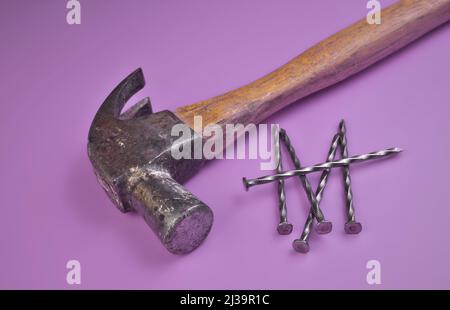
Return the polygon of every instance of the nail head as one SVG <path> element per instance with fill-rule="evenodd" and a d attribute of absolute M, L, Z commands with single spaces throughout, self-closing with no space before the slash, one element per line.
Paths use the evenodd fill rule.
<path fill-rule="evenodd" d="M 362 229 L 362 225 L 358 222 L 354 221 L 350 221 L 345 224 L 345 232 L 348 234 L 358 234 L 360 233 Z"/>
<path fill-rule="evenodd" d="M 277 227 L 277 230 L 280 235 L 288 235 L 292 232 L 293 228 L 293 225 L 287 222 L 281 222 L 283 223 L 279 223 Z"/>
<path fill-rule="evenodd" d="M 293 241 L 292 245 L 295 251 L 301 253 L 305 254 L 309 252 L 309 246 L 308 242 L 300 239 L 297 239 Z"/>
<path fill-rule="evenodd" d="M 332 230 L 332 222 L 325 220 L 323 221 L 318 223 L 315 227 L 315 231 L 319 234 L 327 234 L 331 232 Z"/>

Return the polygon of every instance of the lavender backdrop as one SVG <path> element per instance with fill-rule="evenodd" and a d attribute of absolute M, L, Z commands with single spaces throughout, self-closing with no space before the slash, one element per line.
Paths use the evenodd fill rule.
<path fill-rule="evenodd" d="M 450 27 L 444 26 L 385 61 L 347 81 L 291 106 L 268 120 L 286 128 L 305 165 L 324 160 L 331 137 L 342 117 L 347 121 L 350 154 L 354 154 L 394 146 L 402 147 L 406 151 L 398 158 L 352 168 L 357 217 L 363 224 L 363 232 L 357 236 L 344 235 L 344 203 L 340 173 L 333 173 L 322 204 L 327 216 L 334 221 L 335 229 L 331 235 L 312 237 L 310 254 L 304 255 L 293 252 L 291 244 L 303 225 L 308 205 L 296 179 L 287 183 L 289 215 L 296 228 L 291 236 L 276 235 L 277 199 L 274 185 L 256 187 L 247 193 L 242 190 L 241 176 L 259 176 L 257 160 L 225 160 L 213 162 L 186 185 L 215 211 L 215 223 L 208 239 L 196 252 L 184 257 L 169 255 L 139 216 L 122 214 L 114 208 L 96 181 L 86 154 L 87 132 L 96 110 L 113 87 L 136 67 L 143 67 L 148 84 L 135 100 L 149 94 L 155 110 L 170 109 L 221 93 L 251 81 L 281 65 L 310 46 L 367 14 L 366 1 L 154 1 L 82 0 L 82 25 L 69 26 L 66 22 L 66 1 L 1 1 L 0 5 L 0 85 L 2 97 L 0 172 L 0 192 L 2 212 L 0 219 L 0 288 L 71 288 L 217 289 L 394 288 L 450 288 L 449 209 L 448 197 L 450 110 Z M 66 262 L 71 259 L 80 260 L 82 269 L 82 285 L 70 287 L 66 282 Z M 381 262 L 382 285 L 371 286 L 366 283 L 366 262 L 375 258 Z M 383 6 L 394 2 L 382 0 Z"/>

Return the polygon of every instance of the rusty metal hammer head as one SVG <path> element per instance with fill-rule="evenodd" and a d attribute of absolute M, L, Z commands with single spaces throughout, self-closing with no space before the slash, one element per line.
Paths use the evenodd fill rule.
<path fill-rule="evenodd" d="M 128 100 L 145 85 L 142 69 L 137 69 L 118 85 L 107 98 L 98 111 L 91 126 L 88 141 L 88 154 L 100 183 L 112 201 L 122 212 L 135 211 L 139 212 L 169 251 L 176 254 L 188 253 L 198 247 L 209 233 L 213 220 L 213 214 L 209 207 L 180 185 L 196 172 L 206 162 L 201 159 L 174 159 L 171 154 L 171 148 L 175 139 L 180 142 L 178 137 L 172 137 L 171 130 L 173 126 L 182 122 L 176 115 L 169 111 L 152 113 L 149 99 L 145 98 L 127 111 L 121 114 L 122 109 Z M 181 141 L 181 145 L 192 144 L 201 137 L 192 131 L 191 137 Z"/>

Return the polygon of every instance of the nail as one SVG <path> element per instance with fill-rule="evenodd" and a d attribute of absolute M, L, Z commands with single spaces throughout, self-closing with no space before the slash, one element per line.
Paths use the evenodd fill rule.
<path fill-rule="evenodd" d="M 318 223 L 315 227 L 316 232 L 320 234 L 326 234 L 332 231 L 332 223 L 326 220 L 323 213 L 319 207 L 317 201 L 316 196 L 312 190 L 311 185 L 307 178 L 304 174 L 298 174 L 299 178 L 306 193 L 311 206 L 310 210 L 311 210 Z M 293 162 L 296 169 L 302 169 L 301 164 L 286 132 L 283 128 L 280 131 L 280 138 L 284 143 Z M 280 170 L 277 174 L 283 174 Z"/>
<path fill-rule="evenodd" d="M 301 235 L 299 239 L 295 239 L 292 245 L 295 251 L 302 253 L 308 253 L 310 248 L 308 242 L 313 222 L 314 217 L 313 216 L 312 210 L 310 210 Z M 319 181 L 319 184 L 316 190 L 316 200 L 319 205 L 323 196 L 323 192 L 327 183 L 328 179 L 331 169 L 326 169 L 328 170 L 323 171 Z M 333 138 L 328 153 L 326 161 L 329 162 L 333 160 L 340 140 L 340 135 L 336 134 Z"/>
<path fill-rule="evenodd" d="M 265 184 L 277 181 L 279 179 L 284 179 L 296 176 L 302 176 L 311 173 L 318 172 L 337 167 L 340 167 L 354 163 L 362 162 L 381 158 L 398 154 L 398 153 L 402 152 L 402 149 L 394 147 L 396 148 L 390 148 L 378 151 L 371 152 L 366 154 L 357 155 L 330 162 L 326 162 L 303 168 L 294 170 L 286 171 L 282 173 L 278 174 L 265 176 L 254 179 L 243 179 L 245 187 L 248 188 L 256 185 Z"/>
<path fill-rule="evenodd" d="M 279 213 L 280 221 L 277 227 L 277 230 L 280 235 L 287 235 L 291 233 L 293 228 L 292 224 L 289 223 L 287 219 L 287 214 L 286 199 L 284 187 L 284 180 L 279 178 L 278 183 L 279 209 Z M 280 130 L 278 125 L 273 127 L 274 150 L 276 163 L 276 172 L 281 173 L 283 169 L 281 154 L 280 137 Z"/>
<path fill-rule="evenodd" d="M 345 225 L 345 232 L 348 234 L 356 234 L 360 233 L 362 229 L 362 225 L 356 221 L 354 208 L 353 201 L 353 195 L 351 187 L 351 182 L 349 166 L 347 165 L 343 167 L 343 175 L 344 185 L 346 204 L 347 217 L 347 221 Z M 339 131 L 341 135 L 341 154 L 342 158 L 348 157 L 348 150 L 346 134 L 346 130 L 345 121 L 341 120 L 339 127 Z"/>

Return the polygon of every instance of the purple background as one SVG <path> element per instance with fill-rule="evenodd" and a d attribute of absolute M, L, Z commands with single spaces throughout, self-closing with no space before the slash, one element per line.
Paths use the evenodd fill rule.
<path fill-rule="evenodd" d="M 258 186 L 247 193 L 242 189 L 241 178 L 260 175 L 258 160 L 216 160 L 187 183 L 188 187 L 215 211 L 215 222 L 209 237 L 201 247 L 188 256 L 173 256 L 164 249 L 139 215 L 123 215 L 112 205 L 94 177 L 86 152 L 87 133 L 96 110 L 114 86 L 134 69 L 143 67 L 148 85 L 134 100 L 150 95 L 155 110 L 171 109 L 219 94 L 249 82 L 283 64 L 302 51 L 367 14 L 366 1 L 357 0 L 335 1 L 133 1 L 82 1 L 82 25 L 69 26 L 66 22 L 66 1 L 10 1 L 0 3 L 0 83 L 2 98 L 0 172 L 0 192 L 2 211 L 0 218 L 0 288 L 21 288 L 266 289 L 343 288 L 371 289 L 384 288 L 450 288 L 450 270 L 448 185 L 450 146 L 449 133 L 450 27 L 444 26 L 374 67 L 349 80 L 291 106 L 267 121 L 286 128 L 305 165 L 324 160 L 329 143 L 341 117 L 347 121 L 350 154 L 356 154 L 393 146 L 403 147 L 406 151 L 394 159 L 352 167 L 357 218 L 363 223 L 363 232 L 355 237 L 343 233 L 344 205 L 341 176 L 337 171 L 333 174 L 322 203 L 323 210 L 334 223 L 332 235 L 311 237 L 311 253 L 304 255 L 293 252 L 290 242 L 300 234 L 309 207 L 297 179 L 287 183 L 287 199 L 290 221 L 296 225 L 291 236 L 279 236 L 275 229 L 277 221 L 277 198 L 275 185 Z M 80 260 L 82 269 L 82 285 L 69 286 L 66 282 L 66 262 L 71 259 Z M 380 260 L 382 285 L 371 286 L 366 283 L 366 262 L 372 259 Z M 394 2 L 383 0 L 383 6 Z"/>

